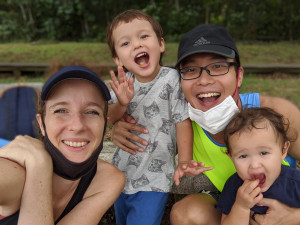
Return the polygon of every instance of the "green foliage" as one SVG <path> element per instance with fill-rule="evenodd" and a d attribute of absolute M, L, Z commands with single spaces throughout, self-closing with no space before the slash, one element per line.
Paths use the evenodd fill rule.
<path fill-rule="evenodd" d="M 263 1 L 259 0 L 162 0 L 158 1 L 152 0 L 145 1 L 129 0 L 52 0 L 0 0 L 0 42 L 6 42 L 20 40 L 26 41 L 47 40 L 72 41 L 93 40 L 104 41 L 106 27 L 115 16 L 122 11 L 132 8 L 139 9 L 149 14 L 159 21 L 163 28 L 166 39 L 173 41 L 178 41 L 183 33 L 201 23 L 211 23 L 226 26 L 236 40 L 261 40 L 265 41 L 280 40 L 299 40 L 300 36 L 300 1 L 288 0 L 267 0 Z"/>

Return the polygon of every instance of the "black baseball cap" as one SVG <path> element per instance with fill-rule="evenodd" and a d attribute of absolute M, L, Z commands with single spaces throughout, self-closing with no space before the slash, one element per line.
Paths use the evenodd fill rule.
<path fill-rule="evenodd" d="M 57 84 L 61 81 L 68 79 L 82 79 L 87 80 L 94 83 L 100 90 L 103 94 L 104 97 L 106 101 L 109 101 L 111 98 L 109 90 L 106 85 L 100 78 L 98 75 L 89 69 L 85 67 L 81 66 L 68 66 L 60 70 L 48 79 L 45 83 L 42 89 L 41 96 L 41 105 L 43 106 L 46 99 L 51 89 Z"/>
<path fill-rule="evenodd" d="M 182 60 L 191 55 L 197 53 L 212 53 L 216 54 L 221 55 L 228 58 L 236 58 L 239 67 L 240 63 L 238 51 L 234 41 L 232 37 L 227 30 L 223 27 L 211 24 L 201 24 L 189 31 L 183 35 L 179 45 L 178 52 L 178 59 L 175 68 L 178 68 Z"/>

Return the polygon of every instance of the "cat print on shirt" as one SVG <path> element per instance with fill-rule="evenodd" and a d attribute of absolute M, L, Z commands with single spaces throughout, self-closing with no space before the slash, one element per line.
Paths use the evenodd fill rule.
<path fill-rule="evenodd" d="M 158 145 L 158 141 L 151 142 L 151 140 L 148 140 L 148 144 L 145 150 L 145 152 L 150 153 L 150 154 L 154 152 L 156 149 Z"/>
<path fill-rule="evenodd" d="M 175 113 L 177 114 L 173 114 L 172 117 L 172 122 L 176 124 L 177 123 L 181 122 L 182 121 L 182 117 L 180 113 Z"/>
<path fill-rule="evenodd" d="M 117 168 L 121 159 L 120 155 L 119 154 L 120 150 L 121 152 L 122 150 L 118 148 L 116 151 L 116 152 L 113 156 L 112 160 L 112 164 L 116 166 Z"/>
<path fill-rule="evenodd" d="M 174 90 L 174 88 L 172 88 L 172 86 L 168 84 L 165 84 L 163 87 L 162 91 L 160 92 L 159 96 L 161 99 L 168 100 L 170 99 L 172 94 Z"/>
<path fill-rule="evenodd" d="M 134 189 L 138 188 L 148 185 L 150 183 L 148 179 L 144 173 L 141 177 L 135 180 L 133 179 L 131 179 L 131 183 L 133 187 L 134 188 L 136 188 Z"/>
<path fill-rule="evenodd" d="M 175 149 L 172 143 L 168 143 L 167 146 L 169 152 L 171 157 L 175 155 Z"/>
<path fill-rule="evenodd" d="M 136 167 L 136 168 L 140 166 L 138 165 L 140 165 L 142 161 L 142 157 L 138 155 L 131 155 L 128 157 L 127 166 L 128 166 L 132 165 Z"/>
<path fill-rule="evenodd" d="M 149 106 L 144 106 L 143 105 L 144 113 L 145 118 L 150 119 L 151 119 L 157 115 L 159 114 L 159 108 L 156 102 L 155 101 Z"/>
<path fill-rule="evenodd" d="M 152 159 L 152 160 L 149 165 L 148 168 L 149 171 L 157 173 L 161 173 L 163 172 L 162 167 L 162 166 L 166 164 L 166 161 L 157 159 Z"/>
<path fill-rule="evenodd" d="M 165 77 L 168 73 L 170 70 L 170 68 L 163 68 L 160 73 L 161 78 L 162 77 Z"/>
<path fill-rule="evenodd" d="M 147 95 L 147 94 L 153 86 L 153 84 L 147 87 L 140 87 L 138 91 L 137 92 L 137 96 L 143 95 Z"/>
<path fill-rule="evenodd" d="M 160 126 L 159 131 L 165 133 L 165 134 L 169 134 L 171 126 L 173 125 L 172 121 L 162 118 L 163 123 L 161 127 Z"/>
<path fill-rule="evenodd" d="M 174 98 L 180 100 L 181 104 L 185 104 L 186 100 L 183 92 L 181 88 L 181 86 L 178 90 L 177 95 L 176 93 L 176 98 Z"/>
<path fill-rule="evenodd" d="M 130 102 L 127 107 L 127 113 L 130 115 L 134 112 L 138 105 L 136 102 Z"/>

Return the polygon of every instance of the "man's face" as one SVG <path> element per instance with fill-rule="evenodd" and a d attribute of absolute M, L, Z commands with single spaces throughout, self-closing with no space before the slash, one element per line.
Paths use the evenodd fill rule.
<path fill-rule="evenodd" d="M 185 80 L 181 79 L 182 89 L 188 102 L 195 108 L 204 111 L 206 111 L 215 106 L 221 103 L 226 98 L 233 95 L 235 92 L 234 99 L 237 103 L 238 99 L 238 92 L 235 93 L 236 87 L 240 87 L 242 82 L 243 76 L 243 69 L 239 67 L 239 75 L 237 81 L 237 76 L 236 71 L 234 66 L 230 66 L 228 74 L 217 76 L 211 76 L 203 69 L 201 76 L 195 79 L 191 80 Z M 214 54 L 208 53 L 199 53 L 190 56 L 183 60 L 180 64 L 180 69 L 185 67 L 194 66 L 199 66 L 203 67 L 216 62 L 234 62 L 234 59 L 226 58 L 222 56 Z M 241 105 L 239 102 L 239 108 Z"/>

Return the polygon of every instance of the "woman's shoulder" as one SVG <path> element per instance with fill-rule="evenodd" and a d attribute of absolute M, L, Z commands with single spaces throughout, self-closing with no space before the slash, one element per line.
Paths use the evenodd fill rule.
<path fill-rule="evenodd" d="M 107 192 L 113 192 L 119 189 L 121 189 L 122 190 L 125 184 L 126 179 L 124 173 L 122 172 L 116 167 L 110 163 L 107 162 L 101 159 L 98 159 L 97 164 L 97 171 L 94 178 L 93 179 L 87 193 L 91 194 L 92 195 L 96 193 L 104 191 Z"/>
<path fill-rule="evenodd" d="M 96 175 L 104 176 L 108 176 L 112 178 L 110 179 L 113 179 L 117 177 L 122 178 L 124 175 L 124 179 L 125 177 L 124 173 L 120 171 L 117 167 L 110 163 L 104 160 L 100 159 L 98 159 L 97 164 L 97 171 Z"/>

